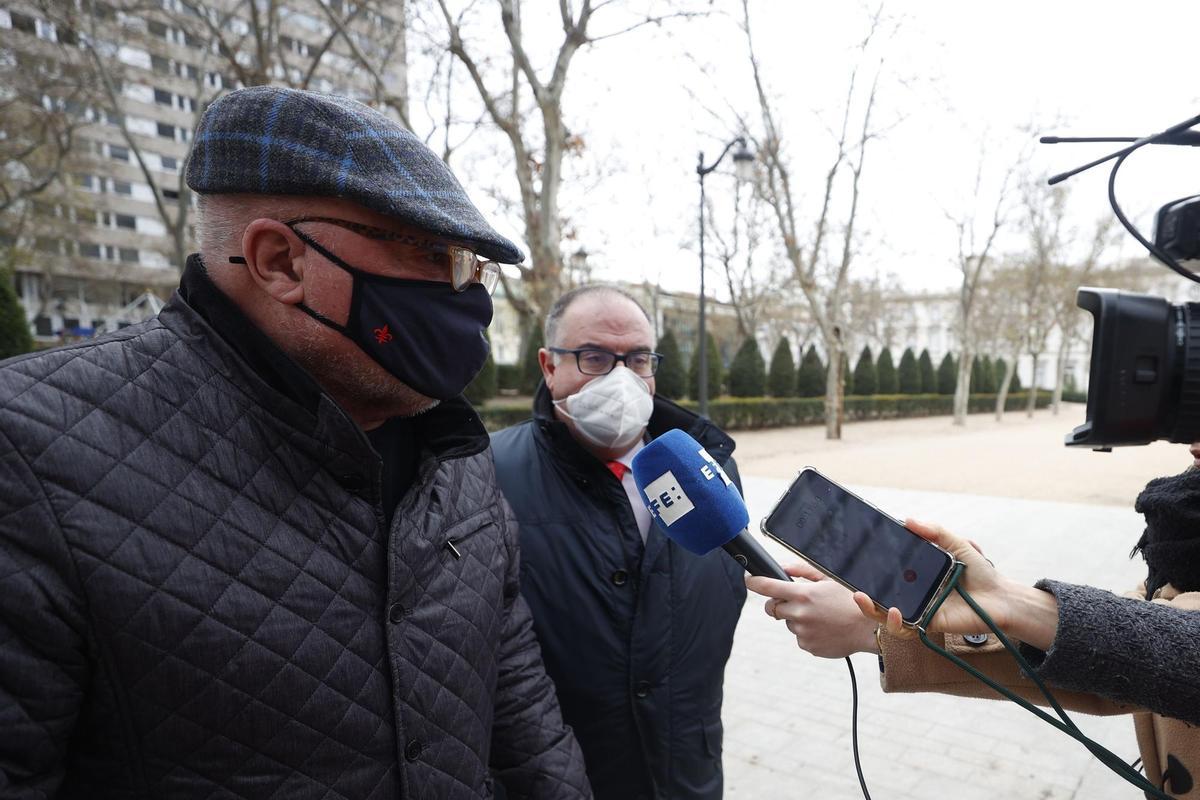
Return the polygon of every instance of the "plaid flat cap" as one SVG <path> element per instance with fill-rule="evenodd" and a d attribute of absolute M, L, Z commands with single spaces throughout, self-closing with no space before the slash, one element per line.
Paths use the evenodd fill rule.
<path fill-rule="evenodd" d="M 186 175 L 188 187 L 200 194 L 243 193 L 326 196 L 345 199 L 441 236 L 470 243 L 479 255 L 503 263 L 518 263 L 524 258 L 520 250 L 486 223 L 446 164 L 410 132 L 377 111 L 348 98 L 279 87 L 259 86 L 237 90 L 218 99 L 206 110 L 198 126 Z"/>

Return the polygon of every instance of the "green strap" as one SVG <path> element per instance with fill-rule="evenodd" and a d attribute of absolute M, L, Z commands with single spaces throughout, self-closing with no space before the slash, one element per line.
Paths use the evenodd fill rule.
<path fill-rule="evenodd" d="M 1171 800 L 1170 796 L 1150 782 L 1147 778 L 1118 756 L 1084 735 L 1062 708 L 1041 679 L 1015 646 L 998 628 L 990 617 L 958 583 L 966 565 L 958 562 L 945 588 L 916 627 L 920 638 L 924 645 L 997 692 L 1083 744 L 1100 762 L 1151 797 Z M 951 591 L 956 591 L 997 637 L 1025 674 L 1033 681 L 1056 714 L 1057 718 L 999 684 L 959 657 L 933 643 L 927 635 L 927 626 L 948 597 Z"/>

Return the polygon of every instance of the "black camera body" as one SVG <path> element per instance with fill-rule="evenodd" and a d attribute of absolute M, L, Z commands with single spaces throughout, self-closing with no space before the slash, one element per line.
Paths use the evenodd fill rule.
<path fill-rule="evenodd" d="M 1066 436 L 1066 445 L 1106 450 L 1114 446 L 1143 445 L 1160 439 L 1178 443 L 1200 442 L 1200 303 L 1173 304 L 1163 298 L 1108 289 L 1080 287 L 1076 304 L 1094 315 L 1094 327 L 1087 406 L 1087 421 Z M 1200 194 L 1171 202 L 1160 209 L 1155 220 L 1155 248 L 1177 263 L 1200 259 Z"/>

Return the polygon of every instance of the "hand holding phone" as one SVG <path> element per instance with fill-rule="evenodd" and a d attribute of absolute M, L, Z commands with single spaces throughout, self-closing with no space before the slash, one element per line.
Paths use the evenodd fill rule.
<path fill-rule="evenodd" d="M 1051 646 L 1056 626 L 1056 615 L 1049 611 L 1055 605 L 1052 595 L 1006 578 L 998 572 L 974 542 L 957 536 L 938 526 L 907 519 L 905 523 L 907 529 L 951 555 L 965 566 L 960 583 L 1001 629 L 1027 643 L 1044 650 Z M 957 593 L 951 593 L 926 628 L 931 633 L 979 634 L 988 632 L 984 623 Z M 903 638 L 914 635 L 914 631 L 903 623 L 901 612 L 893 608 L 884 611 L 868 596 L 860 592 L 854 595 L 854 600 L 863 614 L 885 625 L 889 634 Z"/>
<path fill-rule="evenodd" d="M 881 613 L 892 607 L 899 609 L 902 624 L 912 627 L 918 623 L 949 580 L 955 562 L 951 554 L 908 530 L 900 523 L 808 466 L 798 476 L 761 525 L 763 533 L 807 560 L 820 571 L 854 591 L 867 594 Z"/>

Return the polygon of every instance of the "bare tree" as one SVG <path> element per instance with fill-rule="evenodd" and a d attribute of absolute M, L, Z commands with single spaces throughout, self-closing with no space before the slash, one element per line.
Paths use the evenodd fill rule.
<path fill-rule="evenodd" d="M 781 262 L 770 249 L 768 209 L 757 181 L 745 187 L 739 181 L 735 188 L 731 218 L 728 227 L 721 225 L 709 199 L 707 217 L 715 222 L 706 226 L 706 234 L 714 243 L 713 252 L 722 268 L 731 304 L 736 314 L 739 335 L 743 339 L 756 337 L 758 330 L 759 320 L 767 304 L 787 282 Z"/>
<path fill-rule="evenodd" d="M 1027 351 L 1032 359 L 1031 376 L 1027 415 L 1031 417 L 1036 407 L 1039 362 L 1049 339 L 1062 314 L 1064 282 L 1068 281 L 1071 271 L 1066 258 L 1070 237 L 1066 222 L 1068 190 L 1064 185 L 1048 186 L 1042 178 L 1030 176 L 1022 186 L 1023 216 L 1029 242 L 1029 254 L 1026 260 L 1026 307 Z M 1094 260 L 1086 266 L 1089 271 L 1094 265 Z"/>
<path fill-rule="evenodd" d="M 1052 399 L 1052 410 L 1057 416 L 1061 407 L 1068 356 L 1072 345 L 1083 339 L 1090 325 L 1091 317 L 1077 307 L 1075 300 L 1077 289 L 1088 282 L 1103 255 L 1112 244 L 1114 227 L 1112 218 L 1106 215 L 1096 222 L 1087 247 L 1077 258 L 1064 263 L 1052 274 L 1050 282 L 1055 300 L 1053 311 L 1054 324 L 1060 335 L 1056 366 L 1055 382 Z"/>
<path fill-rule="evenodd" d="M 51 0 L 39 0 L 30 5 L 43 20 L 54 19 L 54 28 L 39 28 L 35 18 L 13 10 L 11 14 L 13 27 L 0 42 L 0 214 L 22 213 L 24 201 L 42 193 L 63 176 L 75 144 L 77 132 L 94 122 L 94 109 L 98 86 L 78 47 L 79 11 L 72 6 Z M 19 47 L 17 37 L 40 38 L 36 46 Z"/>
<path fill-rule="evenodd" d="M 993 257 L 997 239 L 1007 221 L 1012 183 L 1016 162 L 1011 162 L 1003 171 L 998 186 L 990 192 L 985 184 L 985 175 L 991 165 L 986 146 L 981 142 L 970 201 L 961 211 L 944 213 L 956 232 L 956 263 L 962 276 L 958 294 L 957 330 L 959 341 L 958 368 L 953 406 L 954 425 L 965 425 L 968 413 L 971 367 L 978 351 L 973 320 L 977 311 L 981 285 Z"/>
<path fill-rule="evenodd" d="M 845 314 L 848 328 L 867 342 L 876 352 L 895 347 L 905 328 L 905 324 L 911 305 L 896 297 L 893 290 L 899 281 L 893 275 L 885 279 L 877 274 L 868 279 L 850 280 L 845 295 Z M 855 347 L 860 343 L 846 343 Z"/>
<path fill-rule="evenodd" d="M 999 382 L 994 412 L 997 422 L 1002 420 L 1010 387 L 1021 355 L 1025 352 L 1028 335 L 1026 308 L 1026 272 L 1021 266 L 997 258 L 997 263 L 977 288 L 976 307 L 971 317 L 972 339 L 980 352 L 989 351 L 1005 360 L 1005 372 Z"/>
<path fill-rule="evenodd" d="M 468 43 L 464 28 L 475 4 L 470 2 L 463 10 L 451 10 L 451 0 L 435 0 L 445 25 L 445 41 L 454 57 L 463 65 L 489 119 L 502 133 L 511 152 L 520 201 L 519 210 L 530 252 L 530 263 L 519 267 L 522 278 L 519 288 L 505 281 L 505 292 L 527 331 L 550 306 L 562 287 L 564 266 L 562 253 L 563 223 L 560 199 L 565 157 L 582 149 L 584 139 L 567 126 L 562 103 L 572 65 L 579 51 L 595 43 L 674 18 L 696 16 L 694 12 L 673 10 L 630 17 L 601 33 L 594 30 L 597 12 L 615 13 L 611 0 L 572 2 L 561 0 L 558 4 L 561 38 L 557 41 L 550 69 L 540 71 L 534 64 L 523 27 L 520 0 L 488 0 L 500 20 L 506 41 L 505 66 L 499 66 L 499 60 L 480 56 Z"/>
<path fill-rule="evenodd" d="M 810 223 L 802 220 L 792 182 L 792 167 L 784 147 L 782 126 L 773 108 L 754 47 L 748 0 L 742 0 L 743 26 L 758 99 L 762 134 L 753 138 L 765 171 L 764 195 L 774 215 L 787 259 L 807 303 L 828 357 L 825 403 L 826 438 L 839 440 L 844 410 L 842 370 L 845 322 L 843 308 L 843 295 L 855 253 L 855 232 L 867 146 L 876 136 L 872 122 L 883 61 L 874 72 L 865 99 L 860 99 L 859 76 L 871 43 L 883 22 L 882 5 L 870 15 L 868 30 L 858 47 L 859 58 L 849 77 L 839 129 L 835 136 L 835 154 L 825 174 L 820 209 Z M 839 216 L 834 208 L 839 180 L 848 171 L 848 204 L 840 219 L 842 226 L 840 247 L 833 253 L 828 252 L 826 239 Z M 800 229 L 812 224 L 811 238 L 805 238 Z"/>

